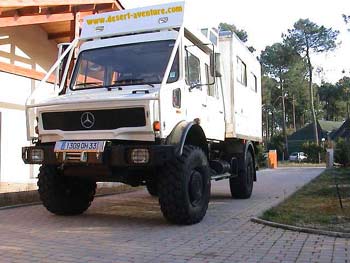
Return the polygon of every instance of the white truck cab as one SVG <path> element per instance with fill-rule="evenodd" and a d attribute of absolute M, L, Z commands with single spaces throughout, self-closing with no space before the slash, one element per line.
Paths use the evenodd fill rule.
<path fill-rule="evenodd" d="M 68 45 L 60 46 L 59 58 L 43 80 L 40 87 L 28 98 L 26 107 L 28 138 L 34 145 L 22 148 L 23 162 L 30 164 L 41 164 L 38 183 L 40 196 L 46 209 L 56 214 L 70 215 L 84 212 L 92 202 L 97 181 L 122 182 L 133 186 L 146 185 L 150 194 L 158 196 L 162 212 L 166 219 L 177 224 L 192 224 L 201 221 L 207 210 L 210 193 L 210 180 L 229 179 L 232 197 L 249 198 L 256 178 L 255 147 L 261 140 L 261 104 L 260 65 L 244 45 L 233 35 L 220 37 L 217 31 L 213 29 L 198 31 L 187 28 L 184 23 L 184 2 L 168 4 L 94 15 L 85 18 L 81 36 Z M 54 88 L 48 88 L 45 83 L 52 73 L 57 73 Z"/>

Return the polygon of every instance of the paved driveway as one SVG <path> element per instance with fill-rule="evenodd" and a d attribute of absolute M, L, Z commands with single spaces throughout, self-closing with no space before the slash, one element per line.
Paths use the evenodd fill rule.
<path fill-rule="evenodd" d="M 252 199 L 246 200 L 231 200 L 227 180 L 213 183 L 211 203 L 207 215 L 201 223 L 191 226 L 176 226 L 168 224 L 163 218 L 159 210 L 157 199 L 151 197 L 144 191 L 97 198 L 90 209 L 84 215 L 72 217 L 61 217 L 52 215 L 39 205 L 0 211 L 0 262 L 139 262 L 288 262 L 350 262 L 350 240 L 293 232 L 269 227 L 249 222 L 250 217 L 258 214 L 281 200 L 323 171 L 319 168 L 286 168 L 274 170 L 266 170 L 259 172 Z"/>

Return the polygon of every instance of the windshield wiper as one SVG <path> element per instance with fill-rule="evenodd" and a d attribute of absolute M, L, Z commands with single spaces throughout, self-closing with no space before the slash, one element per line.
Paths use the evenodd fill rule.
<path fill-rule="evenodd" d="M 112 83 L 117 84 L 128 85 L 129 83 L 131 84 L 135 82 L 141 82 L 136 84 L 144 85 L 148 85 L 152 87 L 155 87 L 154 84 L 150 83 L 143 83 L 144 79 L 124 79 L 120 80 L 117 80 Z"/>
<path fill-rule="evenodd" d="M 102 84 L 104 83 L 98 82 L 87 82 L 83 83 L 79 83 L 74 85 L 79 87 L 82 86 L 86 87 L 87 86 L 98 87 L 102 87 Z"/>

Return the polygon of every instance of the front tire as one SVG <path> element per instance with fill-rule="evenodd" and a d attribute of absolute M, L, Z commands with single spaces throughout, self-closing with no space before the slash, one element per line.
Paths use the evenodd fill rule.
<path fill-rule="evenodd" d="M 44 206 L 52 213 L 59 215 L 77 215 L 82 213 L 87 210 L 94 198 L 96 187 L 96 182 L 90 180 L 85 178 L 65 176 L 60 173 L 56 166 L 44 165 L 40 167 L 40 171 L 38 177 L 38 191 Z"/>
<path fill-rule="evenodd" d="M 255 174 L 256 173 L 253 159 L 252 155 L 250 151 L 248 151 L 245 160 L 241 160 L 241 162 L 244 162 L 241 168 L 239 168 L 238 175 L 238 177 L 232 178 L 229 179 L 231 195 L 234 198 L 242 199 L 246 199 L 250 198 L 252 193 Z"/>
<path fill-rule="evenodd" d="M 210 196 L 210 178 L 208 161 L 206 156 L 200 148 L 193 146 L 185 145 L 184 147 L 182 156 L 177 157 L 173 160 L 170 161 L 163 167 L 161 175 L 159 177 L 159 201 L 162 213 L 167 220 L 172 223 L 184 225 L 188 225 L 197 223 L 201 221 L 205 215 L 207 210 Z"/>
<path fill-rule="evenodd" d="M 156 178 L 149 178 L 146 182 L 146 188 L 148 192 L 151 196 L 157 197 L 158 195 L 158 183 Z"/>

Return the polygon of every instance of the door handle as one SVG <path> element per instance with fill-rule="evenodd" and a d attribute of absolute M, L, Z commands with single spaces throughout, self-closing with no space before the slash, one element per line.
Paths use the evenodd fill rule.
<path fill-rule="evenodd" d="M 220 114 L 223 114 L 223 111 L 219 111 Z"/>
<path fill-rule="evenodd" d="M 202 104 L 203 107 L 207 107 L 207 105 L 206 104 Z"/>

